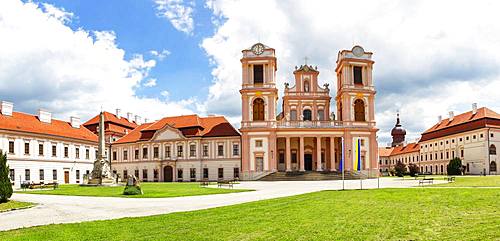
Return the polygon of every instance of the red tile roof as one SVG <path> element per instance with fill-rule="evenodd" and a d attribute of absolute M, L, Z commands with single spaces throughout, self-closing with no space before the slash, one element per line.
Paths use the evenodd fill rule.
<path fill-rule="evenodd" d="M 166 117 L 158 121 L 151 123 L 146 123 L 139 126 L 129 133 L 115 142 L 115 144 L 135 142 L 142 140 L 149 140 L 155 132 L 162 129 L 167 125 L 177 129 L 182 132 L 184 136 L 190 137 L 194 136 L 199 137 L 210 137 L 233 136 L 238 136 L 240 135 L 232 125 L 222 116 L 199 117 L 198 115 L 187 115 L 185 116 Z"/>
<path fill-rule="evenodd" d="M 121 125 L 130 128 L 128 129 L 133 129 L 137 127 L 138 125 L 132 120 L 128 120 L 127 118 L 123 117 L 118 118 L 116 115 L 109 112 L 104 111 L 104 119 L 105 123 L 109 122 Z M 93 125 L 99 123 L 99 114 L 94 117 L 83 124 L 85 126 Z"/>
<path fill-rule="evenodd" d="M 45 123 L 40 121 L 37 116 L 23 113 L 19 112 L 13 112 L 12 116 L 0 115 L 0 129 L 2 130 L 17 131 L 30 133 L 41 134 L 63 137 L 76 139 L 80 140 L 96 142 L 98 141 L 98 137 L 82 125 L 78 128 L 73 128 L 69 122 L 62 121 L 54 119 L 51 120 L 51 123 Z"/>
<path fill-rule="evenodd" d="M 471 130 L 482 128 L 489 126 L 496 126 L 500 127 L 500 115 L 493 111 L 485 107 L 483 107 L 478 109 L 474 115 L 471 111 L 460 114 L 454 117 L 450 122 L 449 118 L 443 120 L 422 133 L 421 141 L 423 141 L 444 136 L 458 133 Z"/>
<path fill-rule="evenodd" d="M 419 152 L 420 150 L 420 145 L 417 143 L 409 143 L 409 144 L 402 146 L 398 146 L 393 149 L 390 155 L 392 156 L 397 155 L 409 153 L 414 152 Z"/>
<path fill-rule="evenodd" d="M 378 148 L 379 154 L 379 156 L 382 157 L 386 157 L 390 156 L 391 153 L 393 149 L 392 147 L 380 147 Z"/>

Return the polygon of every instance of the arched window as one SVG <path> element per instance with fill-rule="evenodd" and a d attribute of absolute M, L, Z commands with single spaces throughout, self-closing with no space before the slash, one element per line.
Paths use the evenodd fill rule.
<path fill-rule="evenodd" d="M 497 170 L 497 166 L 495 161 L 492 161 L 490 164 L 490 172 L 496 172 Z"/>
<path fill-rule="evenodd" d="M 256 121 L 263 121 L 264 119 L 264 103 L 263 99 L 259 98 L 258 98 L 253 101 L 253 120 Z"/>
<path fill-rule="evenodd" d="M 364 101 L 360 99 L 357 99 L 354 103 L 355 121 L 365 121 L 365 110 Z"/>
<path fill-rule="evenodd" d="M 492 155 L 496 155 L 496 148 L 494 144 L 491 144 L 489 148 L 489 154 Z"/>
<path fill-rule="evenodd" d="M 308 81 L 304 81 L 304 92 L 309 92 L 310 90 L 309 82 Z"/>
<path fill-rule="evenodd" d="M 307 109 L 303 110 L 303 120 L 306 121 L 306 120 L 311 121 L 312 119 L 312 114 L 311 110 Z"/>

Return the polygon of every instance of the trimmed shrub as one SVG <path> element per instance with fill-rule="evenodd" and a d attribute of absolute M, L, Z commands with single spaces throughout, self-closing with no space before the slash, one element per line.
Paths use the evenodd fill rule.
<path fill-rule="evenodd" d="M 419 174 L 419 169 L 417 165 L 413 163 L 410 163 L 408 166 L 410 176 L 415 177 L 418 172 Z"/>
<path fill-rule="evenodd" d="M 12 195 L 13 191 L 11 183 L 9 177 L 9 168 L 7 164 L 7 157 L 6 153 L 2 153 L 0 150 L 0 203 L 7 202 L 8 200 Z"/>
<path fill-rule="evenodd" d="M 395 172 L 396 176 L 401 177 L 403 177 L 406 172 L 406 165 L 400 161 L 399 160 L 395 166 Z"/>
<path fill-rule="evenodd" d="M 450 161 L 447 167 L 447 171 L 448 175 L 461 175 L 461 168 L 462 166 L 461 159 L 457 157 L 453 158 L 455 159 L 450 160 Z"/>
<path fill-rule="evenodd" d="M 140 186 L 126 186 L 123 193 L 125 195 L 141 195 L 143 194 L 141 189 Z"/>

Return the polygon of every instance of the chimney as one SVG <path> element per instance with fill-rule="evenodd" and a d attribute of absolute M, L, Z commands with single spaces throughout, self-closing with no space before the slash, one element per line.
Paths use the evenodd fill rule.
<path fill-rule="evenodd" d="M 46 110 L 40 109 L 38 111 L 38 117 L 41 122 L 47 123 L 51 123 L 51 113 Z"/>
<path fill-rule="evenodd" d="M 141 123 L 141 117 L 137 115 L 135 115 L 135 120 L 136 124 L 140 125 Z"/>
<path fill-rule="evenodd" d="M 131 112 L 127 112 L 127 118 L 129 122 L 132 122 L 133 120 L 133 114 Z"/>
<path fill-rule="evenodd" d="M 70 119 L 71 126 L 74 128 L 80 128 L 80 123 L 81 125 L 80 118 L 78 117 L 71 116 Z"/>
<path fill-rule="evenodd" d="M 477 113 L 477 103 L 473 103 L 472 106 L 472 113 L 473 115 Z"/>
<path fill-rule="evenodd" d="M 8 116 L 12 116 L 13 108 L 13 103 L 5 101 L 1 101 L 0 108 L 1 114 L 4 115 Z"/>
<path fill-rule="evenodd" d="M 442 121 L 442 117 L 440 114 L 438 117 L 438 123 L 441 123 Z"/>
<path fill-rule="evenodd" d="M 449 113 L 449 121 L 452 121 L 454 117 L 454 113 L 455 112 L 451 111 Z"/>
<path fill-rule="evenodd" d="M 116 116 L 119 120 L 121 117 L 121 109 L 117 108 L 116 111 Z"/>

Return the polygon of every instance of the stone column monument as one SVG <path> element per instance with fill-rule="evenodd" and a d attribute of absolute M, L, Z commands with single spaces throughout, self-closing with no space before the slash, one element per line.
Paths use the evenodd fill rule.
<path fill-rule="evenodd" d="M 84 184 L 91 185 L 116 185 L 116 176 L 111 172 L 110 163 L 105 152 L 105 141 L 104 118 L 104 113 L 101 111 L 99 121 L 99 128 L 98 135 L 99 133 L 98 144 L 98 152 L 94 164 L 93 169 L 89 176 L 84 180 Z"/>

